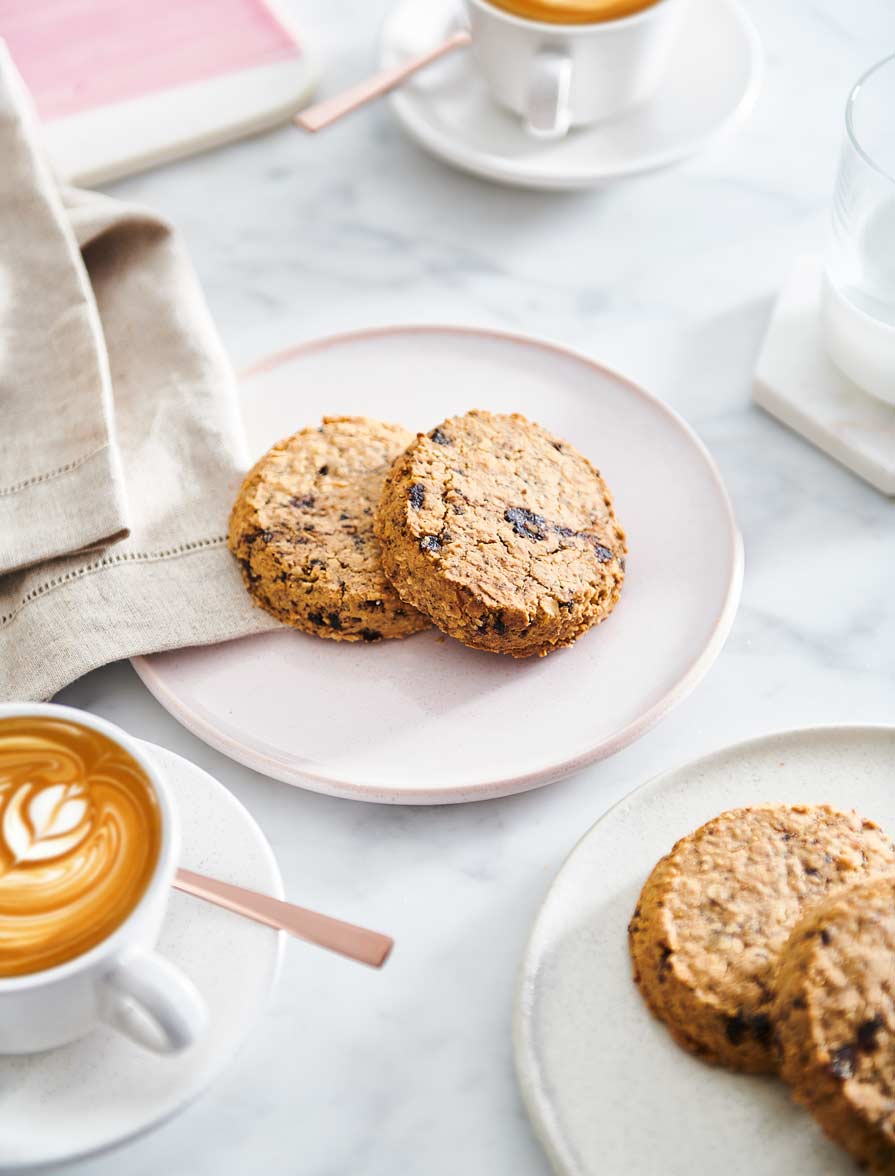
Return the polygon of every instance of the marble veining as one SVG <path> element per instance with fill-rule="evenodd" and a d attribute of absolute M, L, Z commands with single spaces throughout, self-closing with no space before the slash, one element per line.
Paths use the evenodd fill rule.
<path fill-rule="evenodd" d="M 581 349 L 649 386 L 688 418 L 720 462 L 746 542 L 746 578 L 742 607 L 726 649 L 704 683 L 656 729 L 623 753 L 547 790 L 471 806 L 413 810 L 352 804 L 290 789 L 231 763 L 184 731 L 151 699 L 127 664 L 97 671 L 63 692 L 60 701 L 86 707 L 193 760 L 223 781 L 254 812 L 279 857 L 289 894 L 296 900 L 394 933 L 399 947 L 381 976 L 291 942 L 276 1000 L 250 1046 L 204 1098 L 173 1122 L 116 1154 L 59 1169 L 67 1176 L 154 1176 L 159 1170 L 198 1176 L 417 1176 L 545 1176 L 547 1165 L 527 1125 L 513 1078 L 509 1020 L 516 972 L 531 921 L 548 884 L 575 841 L 611 803 L 649 776 L 725 743 L 775 729 L 832 722 L 892 722 L 895 716 L 892 504 L 750 404 L 751 373 L 776 290 L 796 255 L 822 247 L 838 152 L 843 105 L 850 85 L 895 39 L 891 0 L 868 0 L 847 9 L 837 0 L 744 0 L 765 44 L 768 69 L 751 121 L 715 149 L 681 167 L 598 192 L 556 195 L 505 190 L 453 172 L 406 142 L 382 105 L 312 139 L 286 129 L 118 184 L 112 190 L 166 213 L 184 232 L 224 340 L 237 366 L 316 334 L 389 321 L 462 322 L 532 332 Z M 296 18 L 325 53 L 324 92 L 333 93 L 374 66 L 384 0 L 294 0 Z"/>

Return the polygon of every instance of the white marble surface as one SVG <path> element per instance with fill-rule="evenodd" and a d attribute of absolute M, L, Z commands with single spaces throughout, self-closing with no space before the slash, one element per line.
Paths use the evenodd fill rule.
<path fill-rule="evenodd" d="M 63 1169 L 69 1176 L 153 1176 L 162 1171 L 200 1176 L 405 1176 L 541 1176 L 547 1167 L 527 1125 L 514 1084 L 509 1027 L 515 975 L 533 913 L 566 852 L 608 805 L 648 776 L 731 740 L 799 724 L 895 720 L 893 504 L 750 405 L 751 370 L 776 288 L 794 256 L 821 243 L 835 168 L 842 108 L 850 83 L 895 40 L 892 1 L 746 0 L 768 52 L 766 84 L 750 123 L 714 152 L 678 169 L 599 193 L 557 196 L 503 190 L 451 172 L 404 141 L 382 106 L 314 139 L 285 130 L 118 185 L 115 190 L 167 213 L 185 232 L 226 343 L 237 364 L 322 332 L 386 321 L 445 321 L 490 324 L 545 335 L 586 350 L 653 388 L 689 418 L 716 455 L 732 494 L 747 546 L 744 603 L 725 652 L 703 685 L 657 729 L 624 753 L 557 786 L 507 800 L 439 809 L 377 808 L 310 795 L 254 775 L 200 744 L 167 716 L 125 664 L 92 673 L 61 696 L 189 757 L 215 774 L 251 808 L 274 845 L 294 899 L 394 932 L 399 947 L 385 972 L 376 975 L 292 942 L 278 994 L 252 1045 L 203 1099 L 157 1133 L 112 1155 Z M 382 0 L 296 0 L 295 11 L 328 56 L 324 90 L 331 92 L 373 65 Z M 681 547 L 699 559 L 699 540 L 682 523 Z"/>

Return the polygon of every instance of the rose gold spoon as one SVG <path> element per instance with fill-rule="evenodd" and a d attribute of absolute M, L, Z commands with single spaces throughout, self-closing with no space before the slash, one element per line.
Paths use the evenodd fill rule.
<path fill-rule="evenodd" d="M 357 961 L 379 969 L 386 961 L 395 942 L 389 937 L 235 885 L 212 879 L 185 869 L 178 869 L 173 884 L 175 888 L 271 927 L 285 931 L 297 937 Z"/>
<path fill-rule="evenodd" d="M 455 32 L 439 45 L 396 66 L 388 68 L 333 97 L 322 101 L 302 111 L 294 117 L 295 124 L 306 131 L 315 132 L 325 128 L 344 116 L 370 101 L 387 93 L 402 83 L 414 73 L 458 48 L 467 46 L 471 40 L 470 32 L 463 29 Z"/>

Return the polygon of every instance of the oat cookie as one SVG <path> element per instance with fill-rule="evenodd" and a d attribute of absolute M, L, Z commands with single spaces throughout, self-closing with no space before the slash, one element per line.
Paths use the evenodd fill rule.
<path fill-rule="evenodd" d="M 571 446 L 522 416 L 475 411 L 446 420 L 427 435 L 421 434 L 391 468 L 375 518 L 385 571 L 402 598 L 426 613 L 440 629 L 470 646 L 523 658 L 566 646 L 610 613 L 618 599 L 624 575 L 625 538 L 614 516 L 610 492 L 596 469 Z"/>
<path fill-rule="evenodd" d="M 781 955 L 775 987 L 774 1020 L 781 1057 L 781 1075 L 791 1086 L 796 1099 L 808 1107 L 829 1136 L 849 1151 L 860 1164 L 875 1173 L 895 1174 L 895 878 L 890 873 L 861 883 L 831 897 L 808 913 L 793 931 Z"/>
<path fill-rule="evenodd" d="M 306 429 L 276 444 L 248 473 L 231 512 L 227 544 L 241 565 L 246 586 L 256 603 L 284 623 L 309 633 L 337 640 L 374 642 L 382 638 L 402 637 L 428 627 L 427 619 L 399 598 L 382 571 L 378 542 L 373 532 L 373 514 L 387 470 L 413 437 L 404 428 L 359 417 L 326 417 L 320 427 Z"/>
<path fill-rule="evenodd" d="M 680 1045 L 708 1061 L 755 1074 L 776 1070 L 772 1014 L 774 972 L 782 947 L 803 913 L 835 891 L 895 865 L 895 849 L 879 827 L 853 813 L 843 813 L 826 806 L 768 805 L 725 812 L 679 841 L 655 867 L 642 892 L 628 931 L 635 980 L 648 1005 Z"/>

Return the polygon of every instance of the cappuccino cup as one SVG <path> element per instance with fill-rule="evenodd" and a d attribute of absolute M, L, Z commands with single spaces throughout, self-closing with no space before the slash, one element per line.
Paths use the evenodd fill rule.
<path fill-rule="evenodd" d="M 178 1053 L 202 1036 L 208 1016 L 203 1002 L 190 980 L 155 951 L 177 865 L 180 844 L 178 815 L 163 777 L 144 751 L 114 724 L 72 708 L 48 704 L 0 704 L 0 1054 L 28 1054 L 68 1044 L 103 1023 L 156 1053 Z"/>
<path fill-rule="evenodd" d="M 550 4 L 516 5 L 521 11 L 543 11 L 541 20 L 522 16 L 488 0 L 465 0 L 470 25 L 473 59 L 498 104 L 520 116 L 527 131 L 542 139 L 560 139 L 572 128 L 611 119 L 647 100 L 657 89 L 666 70 L 687 0 L 653 0 L 627 16 L 594 20 L 589 23 L 559 23 L 549 19 Z"/>

